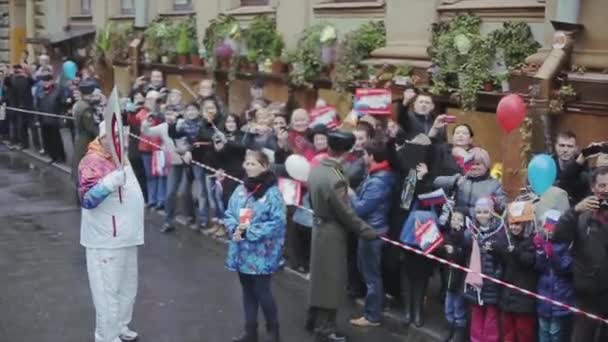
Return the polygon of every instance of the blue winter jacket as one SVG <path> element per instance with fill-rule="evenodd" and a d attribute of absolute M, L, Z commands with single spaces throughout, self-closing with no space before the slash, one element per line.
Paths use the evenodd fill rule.
<path fill-rule="evenodd" d="M 388 213 L 391 206 L 391 197 L 395 181 L 395 174 L 389 170 L 380 170 L 371 173 L 367 176 L 357 190 L 355 195 L 351 200 L 353 208 L 357 215 L 378 232 L 381 233 L 388 231 Z"/>
<path fill-rule="evenodd" d="M 229 201 L 225 216 L 225 224 L 231 237 L 239 224 L 240 209 L 249 208 L 253 210 L 253 216 L 244 236 L 244 240 L 238 242 L 230 240 L 226 265 L 229 270 L 252 275 L 265 275 L 274 273 L 278 269 L 281 260 L 284 243 L 286 220 L 286 207 L 277 185 L 270 187 L 262 197 L 257 200 L 248 194 L 245 187 L 241 185 L 233 193 Z"/>
<path fill-rule="evenodd" d="M 538 283 L 538 294 L 555 300 L 571 306 L 574 306 L 574 296 L 572 266 L 573 262 L 570 251 L 569 244 L 561 243 L 547 242 L 552 244 L 553 248 L 553 255 L 549 258 L 543 250 L 537 250 L 536 259 L 536 269 L 540 272 L 540 277 Z M 544 301 L 538 301 L 537 308 L 538 315 L 546 318 L 566 316 L 572 314 L 567 310 Z"/>

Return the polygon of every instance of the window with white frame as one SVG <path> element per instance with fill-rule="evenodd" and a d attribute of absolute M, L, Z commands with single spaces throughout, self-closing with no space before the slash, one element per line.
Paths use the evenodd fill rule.
<path fill-rule="evenodd" d="M 123 15 L 130 15 L 134 14 L 134 0 L 120 0 L 120 13 Z"/>

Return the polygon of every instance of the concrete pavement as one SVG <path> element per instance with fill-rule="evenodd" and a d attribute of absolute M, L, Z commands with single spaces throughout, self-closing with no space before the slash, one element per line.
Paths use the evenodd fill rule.
<path fill-rule="evenodd" d="M 18 152 L 11 152 L 0 146 L 0 277 L 0 342 L 9 341 L 30 342 L 93 341 L 94 315 L 86 274 L 84 251 L 79 245 L 80 212 L 73 202 L 74 194 L 67 175 L 53 167 L 36 161 Z M 226 249 L 225 244 L 181 228 L 173 234 L 165 235 L 158 232 L 162 219 L 156 214 L 146 213 L 146 245 L 140 249 L 140 278 L 139 291 L 132 328 L 138 330 L 144 342 L 188 342 L 193 341 L 227 342 L 240 333 L 243 322 L 240 287 L 236 275 L 226 270 L 223 265 Z M 305 318 L 307 283 L 299 277 L 282 271 L 275 276 L 274 283 L 281 319 L 283 340 L 287 342 L 313 341 L 312 337 L 303 330 L 303 323 Z M 428 337 L 412 329 L 403 329 L 388 321 L 383 328 L 365 329 L 351 329 L 346 320 L 360 311 L 355 306 L 342 311 L 341 325 L 354 342 L 373 341 L 391 342 L 402 341 L 430 341 Z"/>

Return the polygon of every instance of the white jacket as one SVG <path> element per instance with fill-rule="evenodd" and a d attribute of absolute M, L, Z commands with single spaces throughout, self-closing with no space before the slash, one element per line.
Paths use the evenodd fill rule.
<path fill-rule="evenodd" d="M 168 133 L 168 129 L 169 125 L 165 122 L 159 124 L 155 126 L 150 126 L 150 123 L 146 121 L 143 121 L 141 126 L 142 132 L 145 135 L 153 137 L 160 137 L 162 141 L 162 149 L 170 154 L 171 165 L 180 165 L 184 163 L 179 153 L 184 153 L 186 150 L 183 141 L 177 140 L 177 145 Z"/>
<path fill-rule="evenodd" d="M 82 208 L 81 229 L 81 245 L 87 248 L 101 248 L 112 249 L 143 245 L 144 241 L 144 200 L 142 192 L 131 166 L 125 165 L 126 183 L 120 190 L 122 203 L 119 198 L 119 191 L 112 192 L 95 207 L 91 209 Z M 83 166 L 82 163 L 86 161 L 86 156 L 81 163 L 81 170 Z"/>

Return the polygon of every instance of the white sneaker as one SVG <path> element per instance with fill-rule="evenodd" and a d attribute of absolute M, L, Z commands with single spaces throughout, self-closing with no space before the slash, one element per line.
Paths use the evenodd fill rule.
<path fill-rule="evenodd" d="M 131 330 L 127 327 L 125 327 L 121 333 L 119 337 L 121 340 L 126 342 L 129 341 L 135 341 L 137 340 L 139 336 L 137 332 Z"/>

